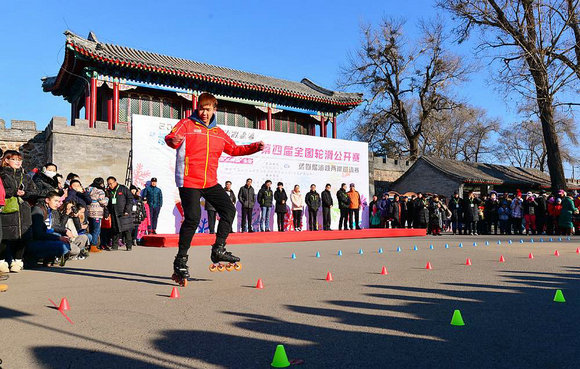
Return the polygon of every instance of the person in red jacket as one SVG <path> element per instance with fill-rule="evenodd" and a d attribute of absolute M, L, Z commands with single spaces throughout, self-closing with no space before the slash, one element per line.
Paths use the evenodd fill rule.
<path fill-rule="evenodd" d="M 176 150 L 175 180 L 178 187 L 185 218 L 181 226 L 179 237 L 179 249 L 175 258 L 173 280 L 185 287 L 189 274 L 187 264 L 189 246 L 201 219 L 200 196 L 214 206 L 220 217 L 215 243 L 212 247 L 211 259 L 214 264 L 221 262 L 236 263 L 241 259 L 233 255 L 225 249 L 226 240 L 232 228 L 232 224 L 236 211 L 234 206 L 217 179 L 217 171 L 219 158 L 223 152 L 232 156 L 250 155 L 262 150 L 264 146 L 263 141 L 238 146 L 223 130 L 216 126 L 215 114 L 217 106 L 217 99 L 209 93 L 202 93 L 198 99 L 198 108 L 190 117 L 180 120 L 165 138 L 166 144 Z"/>

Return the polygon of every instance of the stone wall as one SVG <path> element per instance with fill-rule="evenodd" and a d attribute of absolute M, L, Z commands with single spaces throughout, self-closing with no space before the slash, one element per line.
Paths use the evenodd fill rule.
<path fill-rule="evenodd" d="M 369 151 L 369 178 L 370 194 L 376 194 L 378 195 L 390 189 L 390 184 L 399 178 L 412 166 L 414 162 L 406 159 L 392 159 L 384 157 L 376 157 Z"/>
<path fill-rule="evenodd" d="M 129 154 L 131 149 L 131 135 L 127 128 L 121 126 L 116 130 L 108 130 L 106 122 L 96 121 L 96 128 L 88 128 L 88 121 L 81 119 L 77 119 L 74 126 L 67 125 L 67 118 L 59 117 L 53 117 L 46 130 L 46 145 L 48 149 L 48 161 L 53 162 L 59 166 L 59 172 L 65 176 L 71 171 L 79 175 L 83 184 L 89 185 L 95 177 L 102 177 L 115 176 L 120 183 L 125 183 L 125 179 L 128 165 Z"/>
<path fill-rule="evenodd" d="M 458 191 L 462 194 L 462 184 L 459 182 L 450 178 L 435 170 L 424 162 L 422 160 L 414 166 L 402 180 L 392 187 L 392 189 L 400 193 L 404 193 L 409 191 L 414 192 L 421 192 L 436 193 L 444 196 L 448 198 L 451 197 L 454 191 Z"/>
<path fill-rule="evenodd" d="M 15 150 L 20 151 L 24 157 L 23 167 L 28 171 L 36 167 L 42 166 L 46 162 L 47 154 L 47 149 L 45 144 L 46 140 L 46 135 L 44 131 L 37 131 L 35 121 L 11 120 L 11 128 L 6 128 L 4 119 L 0 119 L 0 147 L 3 151 L 10 150 Z"/>

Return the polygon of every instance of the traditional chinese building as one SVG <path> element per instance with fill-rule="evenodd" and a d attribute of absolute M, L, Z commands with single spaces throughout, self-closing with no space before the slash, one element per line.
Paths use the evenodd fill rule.
<path fill-rule="evenodd" d="M 130 48 L 123 46 L 100 42 L 91 31 L 86 39 L 66 30 L 65 57 L 57 76 L 42 78 L 44 91 L 63 97 L 71 103 L 71 125 L 81 116 L 87 121 L 89 128 L 94 128 L 97 121 L 105 121 L 109 130 L 131 130 L 131 115 L 136 114 L 178 119 L 189 116 L 197 106 L 197 97 L 202 92 L 209 92 L 215 95 L 219 101 L 216 117 L 218 124 L 310 135 L 331 136 L 336 139 L 337 115 L 361 104 L 363 94 L 332 91 L 317 85 L 306 78 L 299 82 L 284 80 Z M 328 124 L 332 124 L 332 134 L 328 134 Z"/>

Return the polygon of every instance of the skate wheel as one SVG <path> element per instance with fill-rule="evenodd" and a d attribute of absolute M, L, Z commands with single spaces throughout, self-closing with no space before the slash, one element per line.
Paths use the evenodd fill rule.
<path fill-rule="evenodd" d="M 181 287 L 186 287 L 188 283 L 188 280 L 187 279 L 183 279 L 180 284 Z"/>
<path fill-rule="evenodd" d="M 231 272 L 234 268 L 233 264 L 229 263 L 225 266 L 226 271 L 230 272 L 230 270 Z"/>
<path fill-rule="evenodd" d="M 215 264 L 211 264 L 209 267 L 210 272 L 216 272 L 218 268 Z"/>
<path fill-rule="evenodd" d="M 223 264 L 219 264 L 217 267 L 217 269 L 219 272 L 223 272 L 225 270 L 225 266 Z"/>
<path fill-rule="evenodd" d="M 240 271 L 242 268 L 242 264 L 239 262 L 237 262 L 233 264 L 233 268 L 237 271 Z"/>

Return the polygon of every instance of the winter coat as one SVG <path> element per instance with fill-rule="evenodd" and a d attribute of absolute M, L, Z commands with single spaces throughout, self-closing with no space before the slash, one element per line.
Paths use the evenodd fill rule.
<path fill-rule="evenodd" d="M 545 218 L 547 214 L 547 202 L 545 196 L 541 195 L 540 196 L 536 198 L 537 207 L 536 210 L 536 217 L 541 218 Z"/>
<path fill-rule="evenodd" d="M 464 199 L 463 215 L 464 219 L 465 222 L 469 222 L 478 221 L 479 219 L 479 205 L 481 202 L 481 200 L 475 197 L 470 199 L 471 198 Z"/>
<path fill-rule="evenodd" d="M 105 194 L 105 191 L 99 188 L 90 186 L 86 189 L 86 193 L 91 197 L 91 203 L 87 207 L 87 217 L 95 219 L 102 219 L 104 215 L 104 210 L 107 206 L 109 201 Z"/>
<path fill-rule="evenodd" d="M 444 204 L 440 201 L 434 202 L 436 201 L 431 201 L 428 206 L 429 216 L 429 224 L 431 227 L 442 228 L 443 226 L 443 220 L 445 216 L 444 214 L 445 212 Z"/>
<path fill-rule="evenodd" d="M 332 205 L 333 207 L 333 201 L 332 196 L 330 191 L 325 189 L 321 194 L 322 206 L 324 208 L 330 208 Z"/>
<path fill-rule="evenodd" d="M 385 216 L 386 218 L 390 210 L 388 206 L 389 205 L 388 200 L 383 198 L 377 201 L 377 208 L 380 216 L 384 218 Z"/>
<path fill-rule="evenodd" d="M 572 223 L 572 219 L 574 212 L 578 210 L 574 205 L 573 200 L 569 197 L 563 197 L 562 200 L 562 209 L 558 218 L 558 225 L 562 228 L 572 228 L 573 224 Z"/>
<path fill-rule="evenodd" d="M 304 204 L 304 200 L 302 194 L 298 192 L 299 193 L 294 192 L 294 189 L 291 194 L 292 211 L 293 210 L 303 210 Z"/>
<path fill-rule="evenodd" d="M 38 194 L 34 182 L 26 174 L 22 168 L 18 169 L 14 169 L 10 167 L 0 167 L 0 177 L 4 186 L 6 199 L 16 196 L 18 190 L 22 182 L 22 187 L 25 193 L 22 197 L 18 197 L 19 205 L 19 211 L 8 214 L 0 214 L 2 225 L 2 240 L 29 240 L 32 238 L 31 221 L 31 207 L 28 201 L 33 202 L 36 200 Z"/>
<path fill-rule="evenodd" d="M 447 207 L 448 205 L 448 208 L 451 212 L 451 221 L 454 222 L 461 222 L 463 219 L 463 209 L 464 205 L 463 203 L 463 199 L 459 198 L 452 197 L 449 201 Z"/>
<path fill-rule="evenodd" d="M 490 198 L 486 201 L 485 206 L 484 212 L 485 216 L 485 219 L 491 222 L 494 222 L 498 220 L 498 211 L 500 207 L 499 201 L 497 198 L 494 200 Z"/>
<path fill-rule="evenodd" d="M 505 221 L 509 220 L 511 211 L 510 210 L 508 207 L 500 207 L 498 210 L 498 219 L 501 221 Z"/>
<path fill-rule="evenodd" d="M 234 204 L 235 206 L 236 201 L 236 197 L 233 190 L 230 189 L 229 191 L 225 190 L 226 194 L 230 199 L 233 205 Z"/>
<path fill-rule="evenodd" d="M 142 223 L 144 219 L 146 219 L 147 215 L 144 202 L 143 202 L 142 198 L 138 196 L 134 196 L 134 203 L 133 207 L 134 211 L 133 210 L 134 225 L 138 225 Z"/>
<path fill-rule="evenodd" d="M 349 209 L 360 209 L 361 205 L 361 200 L 360 195 L 357 190 L 353 190 L 352 189 L 346 193 L 350 200 Z"/>
<path fill-rule="evenodd" d="M 177 151 L 176 155 L 175 178 L 177 187 L 196 188 L 200 189 L 212 187 L 217 184 L 217 171 L 220 155 L 224 152 L 231 156 L 238 156 L 249 155 L 259 151 L 260 144 L 256 142 L 249 145 L 238 145 L 220 128 L 216 124 L 216 116 L 215 113 L 207 127 L 195 112 L 191 117 L 180 120 L 165 138 L 166 144 Z"/>
<path fill-rule="evenodd" d="M 56 210 L 49 209 L 44 202 L 39 202 L 38 205 L 33 208 L 31 214 L 31 220 L 32 238 L 36 241 L 55 240 L 59 240 L 60 236 L 66 235 L 66 229 L 60 223 L 60 213 Z M 50 227 L 47 227 L 47 220 L 49 220 Z"/>
<path fill-rule="evenodd" d="M 514 218 L 522 218 L 523 216 L 523 200 L 520 198 L 518 198 L 517 197 L 512 200 L 510 208 L 511 210 L 511 216 Z"/>
<path fill-rule="evenodd" d="M 146 201 L 151 208 L 161 208 L 163 204 L 163 196 L 162 191 L 159 187 L 149 186 L 148 186 L 144 189 L 143 194 L 143 198 L 142 196 L 143 201 Z"/>
<path fill-rule="evenodd" d="M 395 220 L 400 224 L 401 224 L 403 220 L 402 217 L 401 205 L 400 201 L 395 201 L 393 200 L 390 204 L 390 208 L 388 211 L 389 217 Z"/>
<path fill-rule="evenodd" d="M 287 211 L 287 202 L 288 198 L 286 193 L 284 189 L 279 190 L 277 189 L 274 193 L 274 198 L 276 202 L 275 208 L 275 212 L 278 213 L 286 213 Z"/>
<path fill-rule="evenodd" d="M 339 206 L 339 209 L 348 209 L 350 204 L 350 199 L 347 194 L 347 192 L 342 188 L 337 191 L 337 198 Z"/>
<path fill-rule="evenodd" d="M 321 203 L 320 195 L 315 191 L 310 190 L 306 195 L 305 198 L 305 202 L 309 209 L 313 211 L 317 211 L 320 207 Z"/>
<path fill-rule="evenodd" d="M 114 191 L 109 188 L 105 191 L 106 195 L 109 199 L 108 206 L 109 213 L 118 217 L 123 215 L 124 213 L 131 214 L 132 212 L 132 207 L 134 203 L 133 196 L 127 187 L 123 185 L 118 184 Z M 116 204 L 112 203 L 114 198 L 116 198 Z"/>
<path fill-rule="evenodd" d="M 89 194 L 85 192 L 78 192 L 70 187 L 69 187 L 67 192 L 67 196 L 64 201 L 67 202 L 73 202 L 76 204 L 80 204 L 85 206 L 85 207 L 92 203 L 92 200 Z"/>
<path fill-rule="evenodd" d="M 252 186 L 246 187 L 248 186 L 242 186 L 239 191 L 238 195 L 238 199 L 240 203 L 241 203 L 243 208 L 248 208 L 252 209 L 254 207 L 255 201 L 255 194 L 254 189 Z"/>
<path fill-rule="evenodd" d="M 257 196 L 257 200 L 260 206 L 269 208 L 272 207 L 273 203 L 273 191 L 264 184 L 259 191 Z"/>
<path fill-rule="evenodd" d="M 59 188 L 58 178 L 57 180 L 56 176 L 51 178 L 41 172 L 37 172 L 33 177 L 33 181 L 37 189 L 39 199 L 40 198 L 46 198 L 49 192 L 53 191 L 57 193 L 62 196 L 64 192 Z"/>
<path fill-rule="evenodd" d="M 537 211 L 536 210 L 538 205 L 534 198 L 530 199 L 526 199 L 523 203 L 523 214 L 526 215 L 536 215 Z"/>
<path fill-rule="evenodd" d="M 417 228 L 425 228 L 429 223 L 429 217 L 428 200 L 424 198 L 416 198 L 413 205 L 414 215 L 414 221 L 413 225 Z"/>

